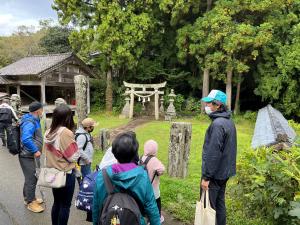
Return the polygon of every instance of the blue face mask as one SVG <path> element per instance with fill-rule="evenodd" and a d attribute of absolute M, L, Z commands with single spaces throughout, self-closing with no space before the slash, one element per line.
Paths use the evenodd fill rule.
<path fill-rule="evenodd" d="M 209 106 L 205 106 L 205 112 L 208 116 L 209 115 L 213 112 Z"/>

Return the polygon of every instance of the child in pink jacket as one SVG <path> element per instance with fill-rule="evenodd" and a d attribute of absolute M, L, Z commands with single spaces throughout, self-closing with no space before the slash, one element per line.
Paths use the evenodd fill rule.
<path fill-rule="evenodd" d="M 148 173 L 148 174 L 150 181 L 154 180 L 152 184 L 154 193 L 161 218 L 161 224 L 164 220 L 164 218 L 161 214 L 161 206 L 160 189 L 159 187 L 160 183 L 160 178 L 159 176 L 163 174 L 165 170 L 165 167 L 157 157 L 158 145 L 156 141 L 152 140 L 148 140 L 144 145 L 144 154 L 141 159 L 143 163 L 144 162 L 146 161 L 147 157 L 152 156 L 150 160 L 148 162 L 146 166 Z"/>

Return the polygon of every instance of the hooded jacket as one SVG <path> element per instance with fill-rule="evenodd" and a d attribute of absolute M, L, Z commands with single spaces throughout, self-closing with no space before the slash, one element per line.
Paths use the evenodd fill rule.
<path fill-rule="evenodd" d="M 206 180 L 212 179 L 223 180 L 227 179 L 232 176 L 236 175 L 236 165 L 237 145 L 236 130 L 235 126 L 233 122 L 230 118 L 231 116 L 230 112 L 225 111 L 223 112 L 214 112 L 209 115 L 212 121 L 206 132 L 202 155 L 202 178 Z"/>
<path fill-rule="evenodd" d="M 24 115 L 21 119 L 20 130 L 21 150 L 20 157 L 33 157 L 33 154 L 38 151 L 41 151 L 42 149 L 43 144 L 43 140 L 40 122 L 39 118 L 32 115 L 32 114 L 29 113 Z"/>
<path fill-rule="evenodd" d="M 153 190 L 146 172 L 142 167 L 136 166 L 133 162 L 128 164 L 115 164 L 111 166 L 107 167 L 107 173 L 111 180 L 112 184 L 118 192 L 120 188 L 124 189 L 130 192 L 135 199 L 142 205 L 145 213 L 148 217 L 151 225 L 160 225 L 160 217 L 159 213 L 153 192 Z M 105 186 L 103 177 L 101 172 L 97 175 L 96 184 L 94 191 L 93 210 L 93 224 L 98 225 L 99 214 L 102 210 L 103 203 L 108 195 Z M 141 219 L 141 225 L 146 225 L 146 224 L 142 216 Z M 121 168 L 121 170 L 117 171 L 112 170 L 115 167 Z M 123 169 L 128 165 L 129 169 Z"/>
<path fill-rule="evenodd" d="M 80 153 L 80 157 L 79 164 L 82 165 L 86 165 L 88 160 L 88 162 L 92 162 L 94 151 L 92 140 L 90 133 L 89 133 L 81 127 L 79 127 L 76 131 L 77 138 L 76 140 Z M 86 142 L 87 142 L 86 148 L 84 150 L 83 148 Z"/>
<path fill-rule="evenodd" d="M 147 158 L 149 156 L 153 156 L 149 161 L 146 166 L 147 167 L 148 175 L 151 182 L 155 174 L 155 172 L 157 172 L 157 176 L 155 176 L 155 177 L 152 184 L 155 197 L 157 200 L 160 196 L 160 191 L 159 187 L 160 183 L 160 178 L 159 176 L 163 174 L 165 170 L 165 168 L 163 164 L 161 162 L 156 156 L 157 156 L 158 146 L 156 142 L 152 140 L 150 140 L 146 142 L 144 146 L 144 154 L 142 157 L 142 161 L 144 162 Z"/>
<path fill-rule="evenodd" d="M 55 168 L 59 170 L 68 172 L 75 168 L 75 163 L 78 159 L 80 154 L 78 150 L 77 144 L 74 138 L 74 135 L 72 131 L 65 127 L 60 127 L 54 133 L 49 133 L 50 129 L 46 131 L 44 139 L 45 144 L 44 146 L 44 150 L 46 157 L 46 167 L 51 168 Z"/>

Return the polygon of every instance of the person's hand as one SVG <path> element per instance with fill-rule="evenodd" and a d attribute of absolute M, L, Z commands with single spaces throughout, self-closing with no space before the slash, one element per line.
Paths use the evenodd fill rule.
<path fill-rule="evenodd" d="M 91 162 L 91 161 L 87 159 L 85 160 L 86 164 L 90 164 Z"/>
<path fill-rule="evenodd" d="M 37 158 L 41 156 L 41 153 L 42 152 L 38 151 L 34 153 L 34 157 Z"/>
<path fill-rule="evenodd" d="M 202 179 L 201 183 L 201 187 L 204 191 L 208 190 L 209 182 L 210 181 L 206 181 Z"/>

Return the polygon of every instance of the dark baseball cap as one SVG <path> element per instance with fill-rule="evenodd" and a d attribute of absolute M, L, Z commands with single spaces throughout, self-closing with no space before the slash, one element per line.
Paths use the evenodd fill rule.
<path fill-rule="evenodd" d="M 30 112 L 34 112 L 44 107 L 43 106 L 40 102 L 34 101 L 36 102 L 32 102 L 29 106 L 29 110 Z"/>

